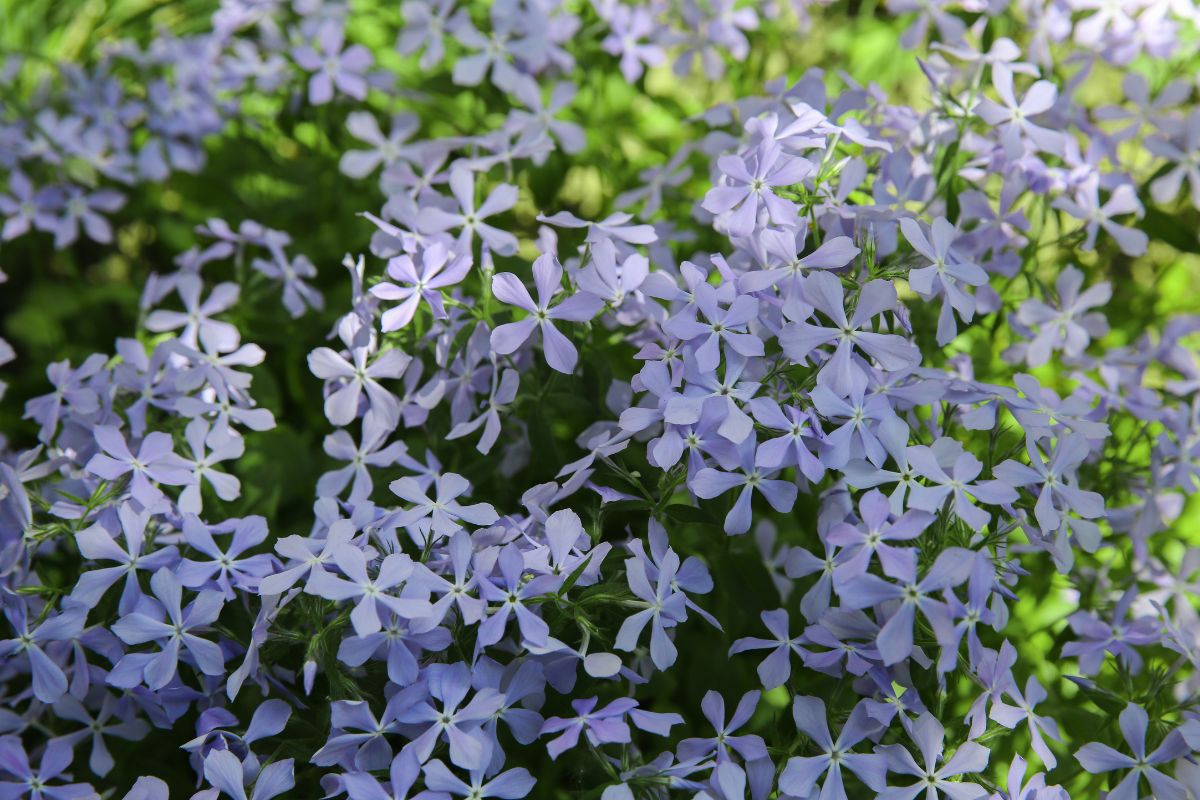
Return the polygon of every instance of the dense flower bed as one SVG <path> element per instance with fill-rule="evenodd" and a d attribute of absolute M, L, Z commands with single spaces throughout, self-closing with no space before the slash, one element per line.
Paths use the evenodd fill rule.
<path fill-rule="evenodd" d="M 596 798 L 1008 800 L 1200 798 L 1199 545 L 1189 498 L 1200 483 L 1200 13 L 1191 0 L 786 2 L 559 0 L 353 2 L 222 0 L 218 7 L 131 4 L 128 13 L 15 4 L 0 75 L 1 334 L 0 398 L 0 798 Z"/>

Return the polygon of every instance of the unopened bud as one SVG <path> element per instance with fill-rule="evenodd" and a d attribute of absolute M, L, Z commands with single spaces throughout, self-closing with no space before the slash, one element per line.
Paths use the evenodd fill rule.
<path fill-rule="evenodd" d="M 312 691 L 317 671 L 317 662 L 309 660 L 304 663 L 302 671 L 303 673 L 303 685 L 305 694 L 310 695 Z"/>

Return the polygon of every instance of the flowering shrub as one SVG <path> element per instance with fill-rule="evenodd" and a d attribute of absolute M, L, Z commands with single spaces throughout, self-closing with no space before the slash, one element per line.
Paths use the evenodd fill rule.
<path fill-rule="evenodd" d="M 1200 798 L 1200 624 L 1193 494 L 1200 478 L 1200 37 L 1191 0 L 823 3 L 406 0 L 402 3 L 222 0 L 218 8 L 98 4 L 79 10 L 16 3 L 8 13 L 0 110 L 0 235 L 4 265 L 0 466 L 0 798 L 602 798 L 977 800 Z"/>

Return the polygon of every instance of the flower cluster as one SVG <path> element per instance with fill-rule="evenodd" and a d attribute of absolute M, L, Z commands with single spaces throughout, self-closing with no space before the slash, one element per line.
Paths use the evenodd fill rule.
<path fill-rule="evenodd" d="M 1179 265 L 1195 281 L 1200 199 L 1200 84 L 1167 77 L 1200 67 L 1193 2 L 1021 0 L 1013 3 L 886 2 L 920 92 L 802 66 L 766 82 L 759 51 L 840 23 L 827 3 L 615 2 L 405 0 L 397 14 L 334 3 L 224 0 L 204 33 L 113 44 L 87 64 L 58 68 L 13 60 L 11 85 L 37 82 L 28 104 L 0 106 L 1 239 L 79 253 L 121 245 L 142 205 L 176 172 L 245 187 L 206 161 L 206 147 L 274 118 L 301 115 L 279 153 L 309 141 L 314 162 L 369 200 L 344 210 L 341 267 L 321 256 L 320 232 L 239 218 L 241 202 L 189 210 L 186 247 L 146 271 L 132 329 L 47 365 L 0 446 L 0 793 L 5 798 L 516 798 L 584 792 L 610 800 L 652 797 L 1013 800 L 1200 798 L 1200 621 L 1188 499 L 1200 485 L 1200 316 L 1165 316 L 1156 284 Z M 720 98 L 676 119 L 668 152 L 580 122 L 606 92 L 628 92 L 636 115 L 662 86 L 720 85 Z M 572 196 L 572 164 L 612 174 Z M 383 14 L 395 37 L 383 45 L 367 31 Z M 0 366 L 21 352 L 0 339 Z"/>

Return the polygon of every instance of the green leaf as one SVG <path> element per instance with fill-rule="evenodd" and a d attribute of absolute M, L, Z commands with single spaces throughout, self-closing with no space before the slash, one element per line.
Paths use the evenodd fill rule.
<path fill-rule="evenodd" d="M 664 509 L 664 513 L 673 521 L 685 524 L 717 525 L 717 523 L 710 513 L 701 508 L 685 504 L 671 504 Z"/>
<path fill-rule="evenodd" d="M 1120 714 L 1127 705 L 1127 701 L 1111 692 L 1093 684 L 1080 682 L 1075 684 L 1086 697 L 1108 714 L 1115 716 Z"/>
<path fill-rule="evenodd" d="M 1161 241 L 1181 252 L 1200 254 L 1200 239 L 1197 235 L 1195 224 L 1190 225 L 1152 206 L 1147 206 L 1142 220 L 1139 226 L 1153 241 Z"/>
<path fill-rule="evenodd" d="M 592 553 L 589 553 L 583 560 L 568 576 L 566 580 L 560 588 L 558 594 L 564 597 L 570 589 L 574 587 L 590 561 Z"/>

